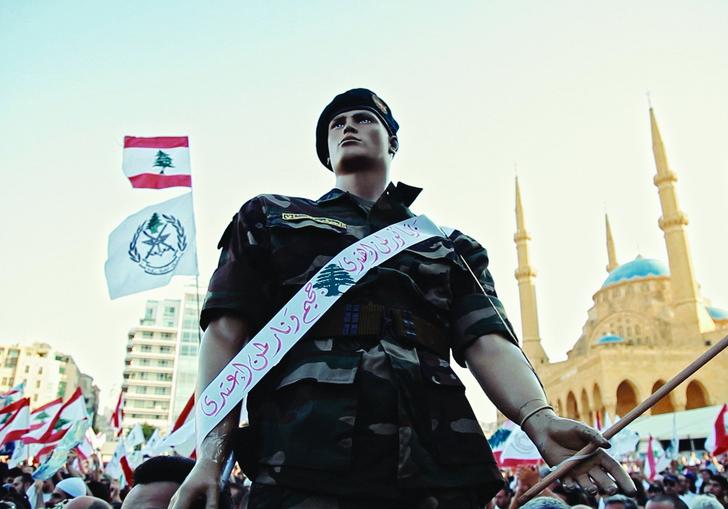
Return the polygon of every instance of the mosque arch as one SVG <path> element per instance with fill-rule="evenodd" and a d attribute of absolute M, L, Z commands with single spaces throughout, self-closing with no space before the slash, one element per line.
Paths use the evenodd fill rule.
<path fill-rule="evenodd" d="M 637 391 L 633 383 L 627 380 L 623 380 L 617 387 L 616 394 L 617 403 L 616 408 L 616 415 L 623 416 L 637 406 L 638 400 L 638 396 Z"/>
<path fill-rule="evenodd" d="M 566 416 L 571 419 L 579 420 L 579 415 L 577 401 L 572 391 L 569 391 L 566 400 Z"/>
<path fill-rule="evenodd" d="M 662 398 L 652 407 L 651 412 L 652 415 L 657 415 L 666 413 L 670 413 L 675 411 L 675 407 L 672 400 L 672 396 L 669 392 L 665 397 Z M 666 383 L 662 380 L 657 380 L 653 385 L 651 393 L 654 393 Z"/>
<path fill-rule="evenodd" d="M 580 401 L 581 405 L 580 407 L 583 420 L 591 425 L 593 422 L 593 415 L 588 396 L 586 389 L 582 389 Z"/>
<path fill-rule="evenodd" d="M 688 384 L 686 391 L 686 410 L 705 407 L 709 405 L 708 401 L 707 392 L 701 382 L 694 380 Z"/>

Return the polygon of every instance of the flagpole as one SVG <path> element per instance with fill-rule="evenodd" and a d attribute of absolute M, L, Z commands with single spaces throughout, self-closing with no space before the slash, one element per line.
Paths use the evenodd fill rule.
<path fill-rule="evenodd" d="M 199 276 L 197 273 L 195 276 L 195 280 L 196 294 L 195 292 L 196 301 L 197 315 L 199 321 L 200 313 L 199 288 Z M 198 340 L 198 344 L 201 343 L 201 335 L 199 323 L 198 322 L 197 330 Z"/>
<path fill-rule="evenodd" d="M 627 413 L 624 417 L 602 433 L 605 439 L 609 440 L 655 404 L 721 352 L 728 346 L 728 336 L 726 336 L 702 354 L 690 364 L 636 407 Z M 566 460 L 560 464 L 551 472 L 519 498 L 517 502 L 519 506 L 524 504 L 545 489 L 553 482 L 565 475 L 582 461 L 600 448 L 591 442 L 573 456 L 581 459 L 573 461 Z"/>

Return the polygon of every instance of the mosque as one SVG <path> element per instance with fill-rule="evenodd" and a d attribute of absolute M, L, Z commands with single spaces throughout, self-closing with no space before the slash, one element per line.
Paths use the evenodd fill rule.
<path fill-rule="evenodd" d="M 670 168 L 653 109 L 649 113 L 656 174 L 653 181 L 658 190 L 662 213 L 658 224 L 664 235 L 668 262 L 640 257 L 623 264 L 618 264 L 609 220 L 606 216 L 607 278 L 596 292 L 581 334 L 563 362 L 550 362 L 541 344 L 535 290 L 535 273 L 529 261 L 529 235 L 526 230 L 520 190 L 516 179 L 516 212 L 517 230 L 514 236 L 518 259 L 515 277 L 518 282 L 522 325 L 522 347 L 541 378 L 551 403 L 560 415 L 592 424 L 606 416 L 623 416 L 713 344 L 728 334 L 728 311 L 713 307 L 699 294 L 699 286 L 695 279 L 686 229 L 687 215 L 679 208 L 676 186 L 677 176 Z M 705 407 L 728 401 L 728 352 L 723 352 L 653 407 L 652 415 Z"/>

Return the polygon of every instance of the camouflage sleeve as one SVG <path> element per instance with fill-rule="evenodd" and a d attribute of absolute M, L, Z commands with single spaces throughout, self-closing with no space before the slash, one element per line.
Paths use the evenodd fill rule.
<path fill-rule="evenodd" d="M 227 227 L 217 247 L 221 252 L 218 265 L 211 278 L 200 318 L 200 326 L 204 330 L 212 320 L 226 314 L 231 314 L 246 320 L 251 327 L 257 329 L 263 317 L 267 315 L 268 301 L 264 276 L 268 273 L 267 256 L 269 243 L 265 226 L 265 214 L 259 199 L 255 198 L 243 205 Z"/>
<path fill-rule="evenodd" d="M 475 240 L 456 230 L 450 237 L 454 244 L 456 252 L 465 260 L 470 268 L 464 267 L 453 279 L 453 301 L 450 316 L 453 334 L 453 342 L 452 346 L 453 356 L 457 363 L 465 368 L 464 351 L 479 337 L 487 334 L 496 333 L 518 345 L 518 340 L 514 330 L 496 293 L 493 279 L 488 269 L 489 261 L 487 251 Z M 471 274 L 470 270 L 477 277 L 478 283 Z M 485 290 L 485 296 L 477 283 Z"/>

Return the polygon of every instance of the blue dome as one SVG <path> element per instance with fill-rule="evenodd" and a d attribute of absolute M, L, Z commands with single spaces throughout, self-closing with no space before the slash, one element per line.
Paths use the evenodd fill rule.
<path fill-rule="evenodd" d="M 598 339 L 595 343 L 598 344 L 608 344 L 624 342 L 624 338 L 614 335 L 605 335 Z"/>
<path fill-rule="evenodd" d="M 706 307 L 710 317 L 715 320 L 728 320 L 728 310 L 725 310 L 713 307 Z"/>
<path fill-rule="evenodd" d="M 649 276 L 669 276 L 669 270 L 665 264 L 658 260 L 638 257 L 634 260 L 619 266 L 612 271 L 601 287 L 605 287 L 621 281 L 643 278 Z"/>

